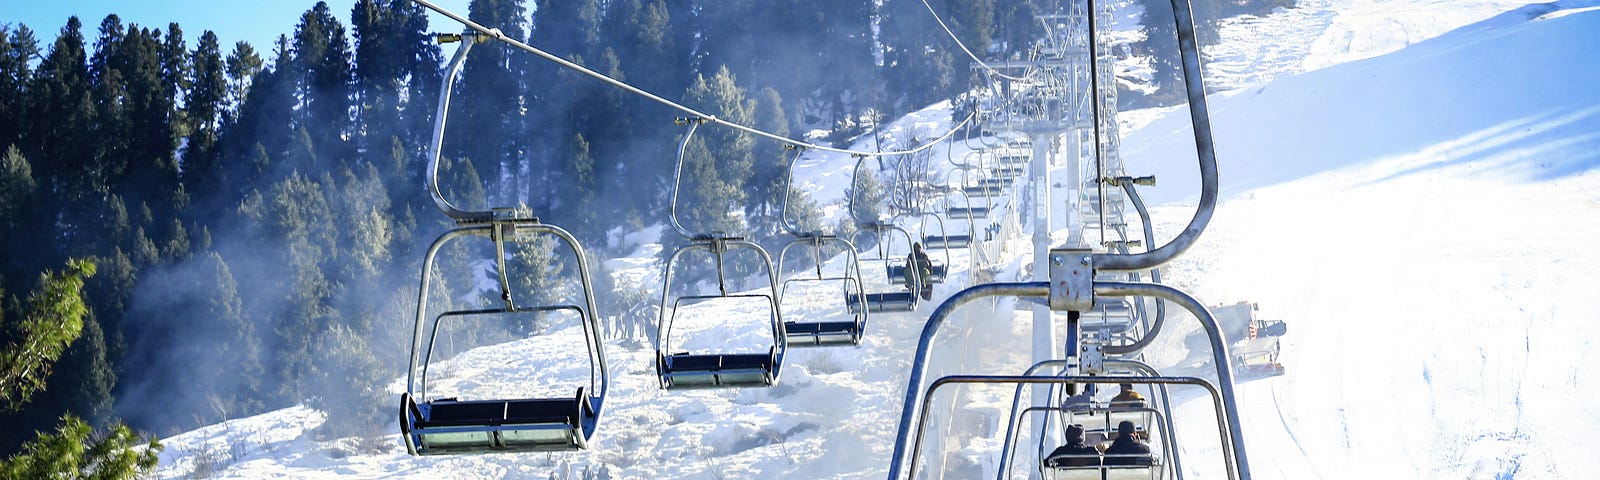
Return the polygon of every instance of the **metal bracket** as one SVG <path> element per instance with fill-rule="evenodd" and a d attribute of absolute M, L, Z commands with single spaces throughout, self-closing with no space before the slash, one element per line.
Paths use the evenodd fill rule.
<path fill-rule="evenodd" d="M 1052 311 L 1089 311 L 1093 305 L 1093 250 L 1085 247 L 1063 247 L 1050 250 L 1049 258 L 1049 306 Z"/>
<path fill-rule="evenodd" d="M 1084 339 L 1080 347 L 1079 371 L 1083 374 L 1088 375 L 1099 375 L 1105 373 L 1104 364 L 1105 356 L 1101 348 L 1102 341 L 1097 335 L 1089 334 Z"/>

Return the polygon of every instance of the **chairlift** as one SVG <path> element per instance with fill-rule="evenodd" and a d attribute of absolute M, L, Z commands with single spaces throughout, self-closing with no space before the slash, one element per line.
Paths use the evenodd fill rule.
<path fill-rule="evenodd" d="M 794 237 L 780 251 L 776 267 L 781 274 L 791 251 L 808 248 L 813 261 L 808 274 L 798 274 L 783 280 L 778 293 L 780 309 L 791 284 L 839 282 L 847 294 L 846 309 L 853 318 L 851 320 L 802 322 L 791 320 L 785 321 L 784 328 L 788 341 L 797 346 L 857 345 L 863 336 L 868 314 L 856 248 L 849 240 L 819 231 L 803 231 L 791 222 L 788 215 L 790 185 L 793 179 L 795 165 L 803 152 L 804 148 L 793 148 L 796 153 L 790 163 L 783 191 L 784 196 L 780 217 L 781 226 Z M 849 257 L 840 275 L 825 275 L 823 268 L 824 252 L 827 245 L 836 245 Z"/>
<path fill-rule="evenodd" d="M 966 233 L 943 233 L 939 235 L 922 235 L 924 245 L 929 248 L 969 248 L 973 240 L 973 236 L 977 230 L 974 216 L 970 210 L 961 213 L 955 218 L 965 218 L 967 226 Z M 965 204 L 971 205 L 970 198 L 961 189 L 945 188 L 940 190 L 944 197 L 944 204 L 949 205 L 949 198 L 953 195 L 960 195 L 963 199 Z"/>
<path fill-rule="evenodd" d="M 1136 432 L 1153 451 L 1149 454 L 1125 454 L 1105 453 L 1055 456 L 1044 458 L 1056 446 L 1041 442 L 1040 461 L 1036 466 L 1042 478 L 1056 480 L 1161 480 L 1170 468 L 1167 460 L 1177 454 L 1173 444 L 1157 436 L 1145 436 L 1151 431 L 1143 427 L 1136 427 Z M 1166 423 L 1161 413 L 1149 408 L 1090 407 L 1083 410 L 1070 410 L 1065 406 L 1029 406 L 1020 413 L 1024 417 L 1032 413 L 1044 413 L 1069 416 L 1075 420 L 1086 417 L 1090 423 L 1081 424 L 1084 428 L 1084 444 L 1100 448 L 1111 444 L 1117 436 L 1116 425 L 1121 421 L 1109 421 L 1114 416 L 1143 419 L 1145 425 Z M 1062 464 L 1048 464 L 1051 459 L 1070 460 Z"/>
<path fill-rule="evenodd" d="M 850 243 L 858 246 L 863 244 L 855 240 L 864 234 L 873 234 L 877 257 L 865 260 L 881 262 L 887 272 L 896 260 L 904 262 L 904 259 L 890 259 L 888 244 L 896 237 L 903 238 L 908 254 L 912 246 L 912 237 L 906 230 L 891 223 L 875 219 L 869 220 L 859 218 L 855 204 L 857 193 L 853 187 L 847 207 L 852 218 L 856 223 L 857 229 Z M 906 311 L 914 310 L 919 300 L 919 293 L 908 286 L 921 284 L 920 272 L 913 268 L 912 273 L 913 278 L 904 291 L 893 291 L 863 294 L 859 296 L 846 292 L 846 302 L 853 311 L 864 304 L 867 312 Z M 857 185 L 864 165 L 865 156 L 858 156 L 852 179 L 852 185 Z"/>
<path fill-rule="evenodd" d="M 938 228 L 938 234 L 931 237 L 941 239 L 948 237 L 942 218 L 930 212 L 915 210 L 910 213 L 896 217 L 909 219 L 916 216 L 918 220 L 918 234 L 916 238 L 921 239 L 925 250 L 935 248 L 926 242 L 930 237 L 927 233 L 928 221 L 930 217 Z M 930 260 L 928 281 L 935 284 L 942 283 L 945 279 L 951 260 L 948 246 L 941 242 L 939 249 L 943 252 L 944 260 L 943 265 Z M 909 266 L 905 259 L 901 259 L 897 262 L 889 261 L 885 272 L 890 282 L 905 282 Z"/>
<path fill-rule="evenodd" d="M 461 41 L 444 77 L 433 132 L 426 183 L 435 204 L 457 225 L 437 238 L 430 247 L 423 262 L 406 392 L 402 394 L 399 425 L 409 455 L 437 455 L 489 452 L 564 451 L 587 449 L 597 429 L 609 381 L 587 263 L 582 245 L 566 230 L 508 210 L 468 211 L 459 209 L 443 196 L 437 180 L 444 129 L 453 82 L 473 44 L 488 39 L 483 35 L 439 35 L 440 43 Z M 466 399 L 429 397 L 427 376 L 442 323 L 501 316 L 526 316 L 568 311 L 580 317 L 590 366 L 589 385 L 578 387 L 572 397 Z M 446 310 L 429 320 L 430 290 L 436 257 L 441 248 L 461 238 L 487 238 L 493 243 L 501 304 L 483 308 Z M 531 292 L 515 291 L 507 278 L 507 248 L 524 245 L 538 237 L 553 237 L 571 253 L 571 261 L 576 267 L 583 301 L 575 304 L 522 305 Z"/>
<path fill-rule="evenodd" d="M 675 231 L 690 243 L 675 250 L 665 266 L 656 345 L 656 367 L 661 388 L 672 389 L 764 386 L 774 385 L 778 380 L 787 346 L 785 328 L 778 306 L 778 284 L 770 255 L 760 246 L 747 240 L 721 232 L 693 233 L 681 225 L 676 214 L 686 147 L 697 128 L 709 120 L 697 118 L 678 118 L 676 124 L 689 126 L 679 147 L 669 219 Z M 765 303 L 771 326 L 772 344 L 766 353 L 718 353 L 672 352 L 671 330 L 682 308 L 692 304 L 719 299 L 758 300 Z M 709 295 L 674 295 L 672 291 L 674 267 L 687 253 L 701 250 L 708 252 L 714 261 L 717 293 Z M 765 271 L 767 283 L 764 293 L 730 293 L 725 263 L 726 254 L 734 250 L 745 250 L 755 253 Z"/>

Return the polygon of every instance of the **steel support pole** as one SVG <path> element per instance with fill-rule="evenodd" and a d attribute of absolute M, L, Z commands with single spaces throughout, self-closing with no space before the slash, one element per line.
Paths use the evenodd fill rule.
<path fill-rule="evenodd" d="M 1033 228 L 1033 281 L 1048 281 L 1050 274 L 1048 256 L 1051 248 L 1050 179 L 1049 168 L 1053 151 L 1051 147 L 1057 131 L 1040 130 L 1029 132 L 1032 145 L 1032 154 L 1028 190 Z M 1062 357 L 1054 334 L 1055 330 L 1051 311 L 1047 305 L 1035 304 L 1033 308 L 1032 343 L 1032 361 L 1036 363 Z M 1033 389 L 1033 405 L 1046 405 L 1049 401 L 1049 389 Z M 1045 417 L 1040 416 L 1035 431 L 1048 433 L 1049 423 Z"/>

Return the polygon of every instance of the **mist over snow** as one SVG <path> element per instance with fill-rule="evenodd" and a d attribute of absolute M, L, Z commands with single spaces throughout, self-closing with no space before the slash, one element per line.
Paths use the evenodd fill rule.
<path fill-rule="evenodd" d="M 1255 478 L 1584 478 L 1600 471 L 1590 438 L 1600 427 L 1600 380 L 1588 372 L 1600 359 L 1600 253 L 1600 74 L 1600 0 L 1554 2 L 1301 0 L 1301 7 L 1227 24 L 1207 84 L 1231 88 L 1210 97 L 1224 198 L 1208 231 L 1191 251 L 1168 266 L 1163 279 L 1212 305 L 1248 300 L 1260 303 L 1262 316 L 1290 322 L 1281 347 L 1287 375 L 1239 383 L 1239 410 Z M 577 453 L 407 457 L 394 424 L 386 438 L 319 441 L 309 432 L 325 421 L 324 414 L 299 406 L 166 437 L 158 478 L 183 478 L 203 468 L 215 478 L 579 478 L 587 471 L 604 478 L 882 478 L 886 473 L 911 355 L 923 322 L 937 303 L 973 281 L 968 250 L 953 250 L 949 279 L 914 313 L 872 315 L 862 346 L 790 350 L 780 383 L 772 388 L 668 393 L 657 388 L 651 349 L 626 340 L 606 344 L 613 380 L 593 449 Z M 1156 175 L 1161 183 L 1140 191 L 1154 206 L 1158 237 L 1169 238 L 1189 220 L 1197 186 L 1187 112 L 1180 108 L 1129 114 L 1141 127 L 1125 131 L 1122 144 L 1129 175 Z M 560 330 L 471 351 L 435 366 L 435 380 L 462 392 L 583 385 L 585 365 L 570 365 L 575 331 Z M 1028 315 L 999 302 L 974 304 L 943 333 L 933 377 L 946 373 L 1017 373 L 1027 365 Z M 993 418 L 1009 408 L 1009 393 L 974 391 L 960 410 L 934 405 L 933 411 L 952 433 L 938 461 L 946 472 L 994 474 L 1000 446 Z M 1186 474 L 1194 478 L 1223 477 L 1209 400 L 1182 395 L 1176 413 Z M 806 154 L 795 178 L 835 225 L 854 163 L 846 155 Z M 656 226 L 646 233 L 619 229 L 610 242 L 635 253 L 610 264 L 618 281 L 648 285 L 660 279 Z M 1192 374 L 1202 354 L 1186 347 L 1193 320 L 1178 317 L 1154 349 L 1152 360 L 1167 373 Z M 895 141 L 930 137 L 949 127 L 949 105 L 938 104 L 896 121 L 886 129 Z M 705 341 L 759 342 L 765 330 L 702 321 L 681 333 Z M 1020 238 L 1007 251 L 1016 258 L 996 280 L 1016 281 L 1031 247 Z M 836 290 L 792 299 L 798 312 L 827 312 Z M 397 408 L 403 377 L 390 385 Z M 709 318 L 736 317 L 730 310 L 707 312 Z M 949 169 L 940 146 L 934 163 Z"/>

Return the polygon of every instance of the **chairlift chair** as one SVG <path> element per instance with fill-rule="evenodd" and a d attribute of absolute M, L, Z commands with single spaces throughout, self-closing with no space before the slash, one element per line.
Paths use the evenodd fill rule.
<path fill-rule="evenodd" d="M 426 183 L 435 204 L 457 224 L 432 243 L 423 262 L 406 392 L 401 395 L 399 425 L 409 455 L 438 455 L 487 452 L 562 451 L 587 449 L 597 429 L 609 383 L 587 261 L 581 244 L 565 229 L 516 214 L 511 210 L 461 211 L 443 196 L 437 181 L 443 135 L 453 82 L 473 44 L 487 39 L 487 35 L 440 35 L 440 42 L 462 41 L 446 70 L 434 125 Z M 589 382 L 570 397 L 466 399 L 454 398 L 430 399 L 427 389 L 427 374 L 441 322 L 499 315 L 534 315 L 551 312 L 572 312 L 581 319 L 590 367 Z M 494 245 L 494 259 L 499 271 L 500 305 L 485 308 L 448 310 L 434 317 L 425 349 L 423 340 L 429 323 L 430 289 L 435 260 L 440 249 L 460 238 L 488 238 Z M 566 247 L 576 268 L 582 299 L 577 304 L 519 305 L 528 295 L 512 288 L 507 276 L 507 249 L 539 237 L 552 237 Z"/>
<path fill-rule="evenodd" d="M 1015 387 L 1011 410 L 1008 416 L 1000 462 L 1001 466 L 997 479 L 1009 478 L 1018 447 L 1017 443 L 1020 436 L 1019 426 L 1024 424 L 1025 409 L 1036 406 L 1024 404 L 1024 386 L 1050 388 L 1046 405 L 1056 408 L 1035 408 L 1047 417 L 1040 427 L 1055 426 L 1057 432 L 1064 432 L 1069 425 L 1077 424 L 1085 430 L 1085 445 L 1096 445 L 1108 439 L 1106 432 L 1114 431 L 1116 425 L 1126 419 L 1134 422 L 1138 431 L 1146 431 L 1153 425 L 1158 428 L 1161 443 L 1165 448 L 1176 444 L 1172 425 L 1159 419 L 1169 418 L 1172 413 L 1171 404 L 1166 385 L 1153 385 L 1144 405 L 1108 405 L 1096 399 L 1082 403 L 1068 393 L 1067 384 L 1019 384 Z M 1023 376 L 1048 378 L 1067 374 L 1071 366 L 1080 364 L 1077 359 L 1062 358 L 1037 362 L 1024 372 Z M 1159 372 L 1147 364 L 1134 360 L 1108 360 L 1104 363 L 1105 373 L 1150 376 L 1159 376 Z M 1046 429 L 1038 435 L 1037 454 L 1042 459 L 1066 440 L 1048 435 Z M 1168 448 L 1165 455 L 1170 465 L 1169 473 L 1180 479 L 1181 461 L 1177 451 Z M 1082 471 L 1056 472 L 1067 476 L 1057 478 L 1102 478 L 1100 473 L 1087 474 Z M 1092 392 L 1096 384 L 1081 385 Z"/>
<path fill-rule="evenodd" d="M 897 236 L 904 239 L 907 250 L 911 250 L 912 240 L 910 234 L 902 228 L 890 223 L 879 220 L 867 220 L 859 218 L 855 203 L 856 192 L 852 189 L 847 208 L 857 227 L 857 231 L 852 236 L 850 243 L 859 246 L 863 244 L 855 240 L 864 234 L 873 234 L 877 257 L 865 260 L 882 262 L 887 272 L 893 261 L 886 252 L 889 242 Z M 846 292 L 846 303 L 852 310 L 865 306 L 867 312 L 913 311 L 920 300 L 919 293 L 908 288 L 904 291 L 893 291 L 861 294 Z M 856 185 L 864 166 L 865 156 L 858 156 L 852 179 L 852 185 Z M 920 284 L 920 273 L 913 270 L 915 284 Z"/>
<path fill-rule="evenodd" d="M 938 228 L 938 234 L 930 237 L 943 239 L 948 236 L 942 218 L 929 212 L 921 211 L 915 211 L 909 214 L 902 215 L 898 218 L 919 217 L 918 226 L 919 232 L 917 238 L 921 239 L 925 250 L 935 248 L 928 243 L 929 236 L 927 232 L 928 219 L 932 219 Z M 943 252 L 944 260 L 943 264 L 930 261 L 928 282 L 936 284 L 944 282 L 951 260 L 949 249 L 942 241 L 938 248 Z M 896 282 L 904 283 L 909 266 L 903 258 L 896 261 L 890 261 L 886 269 L 887 275 L 891 283 Z"/>
<path fill-rule="evenodd" d="M 778 284 L 770 255 L 758 245 L 742 238 L 721 233 L 692 233 L 681 225 L 676 215 L 685 150 L 696 129 L 708 119 L 679 118 L 676 123 L 689 126 L 680 144 L 669 219 L 675 231 L 690 243 L 673 251 L 665 267 L 656 344 L 656 368 L 661 389 L 671 389 L 770 386 L 778 381 L 787 346 L 785 328 L 778 306 Z M 765 302 L 771 325 L 772 344 L 766 353 L 717 353 L 672 352 L 671 331 L 685 302 L 695 303 L 717 299 L 755 299 Z M 686 253 L 705 249 L 713 259 L 718 291 L 710 295 L 674 295 L 672 290 L 674 267 Z M 729 293 L 725 268 L 725 255 L 732 250 L 745 250 L 755 253 L 765 271 L 767 283 L 764 293 Z"/>
<path fill-rule="evenodd" d="M 780 308 L 791 284 L 839 282 L 847 294 L 846 302 L 855 301 L 845 307 L 852 320 L 801 322 L 791 320 L 785 321 L 784 330 L 790 343 L 796 346 L 858 345 L 866 327 L 868 313 L 856 247 L 848 240 L 819 231 L 805 232 L 791 222 L 788 216 L 788 201 L 796 164 L 804 149 L 794 148 L 796 153 L 790 164 L 783 191 L 784 197 L 780 217 L 782 227 L 794 237 L 781 249 L 776 266 L 782 279 L 782 271 L 792 250 L 809 248 L 813 261 L 808 274 L 797 274 L 782 281 L 778 294 Z M 842 274 L 829 276 L 823 272 L 823 252 L 827 245 L 837 245 L 848 257 Z"/>
<path fill-rule="evenodd" d="M 966 211 L 955 218 L 965 218 L 967 226 L 966 233 L 946 233 L 939 235 L 923 235 L 923 242 L 926 247 L 933 248 L 948 248 L 952 247 L 959 248 L 969 248 L 972 244 L 974 232 L 977 231 L 975 218 L 970 211 Z M 965 204 L 971 204 L 970 198 L 961 190 L 953 188 L 943 188 L 946 206 L 951 202 L 947 201 L 951 195 L 959 195 L 963 197 Z"/>
<path fill-rule="evenodd" d="M 1116 436 L 1116 425 L 1122 420 L 1111 420 L 1109 429 L 1096 420 L 1104 420 L 1115 414 L 1120 418 L 1138 418 L 1144 423 L 1137 423 L 1136 430 L 1152 450 L 1151 454 L 1115 454 L 1103 453 L 1063 456 L 1067 458 L 1080 458 L 1088 461 L 1089 465 L 1047 465 L 1042 461 L 1036 465 L 1042 478 L 1062 480 L 1088 479 L 1099 480 L 1161 480 L 1168 469 L 1167 459 L 1176 454 L 1174 446 L 1158 436 L 1145 436 L 1152 431 L 1146 427 L 1166 422 L 1161 413 L 1149 408 L 1090 407 L 1086 410 L 1073 411 L 1061 406 L 1033 406 L 1022 410 L 1021 415 L 1039 412 L 1070 417 L 1073 423 L 1084 427 L 1084 445 L 1104 447 L 1110 444 Z M 1038 455 L 1041 460 L 1058 445 L 1041 436 Z M 1091 423 L 1077 423 L 1086 417 Z"/>

